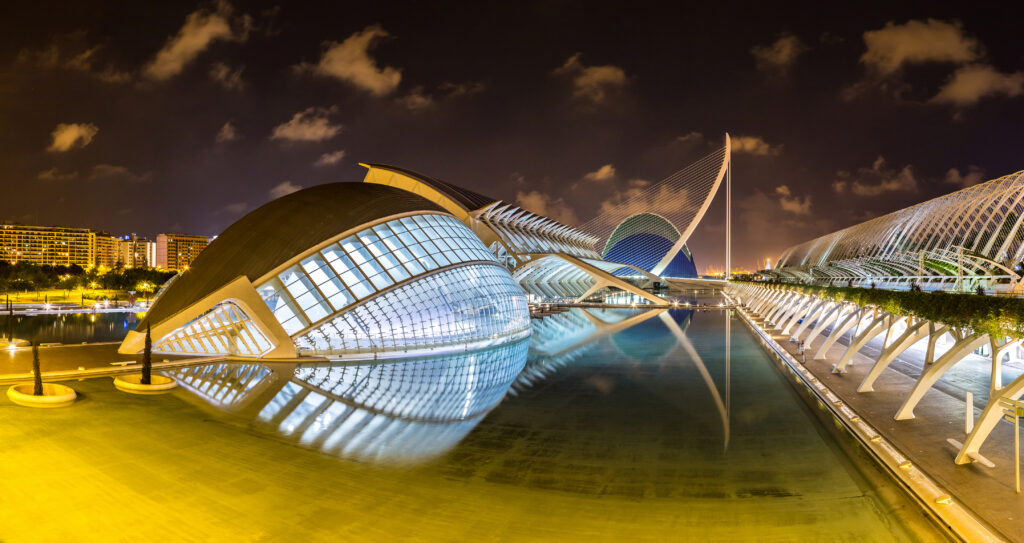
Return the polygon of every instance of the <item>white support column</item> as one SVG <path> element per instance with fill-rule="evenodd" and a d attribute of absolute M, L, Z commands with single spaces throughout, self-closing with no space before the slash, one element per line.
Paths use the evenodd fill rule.
<path fill-rule="evenodd" d="M 819 321 L 805 339 L 805 344 L 810 347 L 815 338 L 830 324 L 838 321 L 848 314 L 845 311 L 847 307 L 844 303 L 836 303 L 834 307 L 823 317 Z"/>
<path fill-rule="evenodd" d="M 988 334 L 980 333 L 974 333 L 958 341 L 958 342 L 930 366 L 925 366 L 910 394 L 894 416 L 895 420 L 906 420 L 915 418 L 914 409 L 926 393 L 942 375 L 974 350 L 988 342 Z"/>
<path fill-rule="evenodd" d="M 994 429 L 1003 415 L 1002 407 L 998 404 L 1001 398 L 1013 400 L 1019 399 L 1024 392 L 1024 374 L 1016 378 L 1008 385 L 997 393 L 990 394 L 990 397 L 982 414 L 955 459 L 955 464 L 964 464 L 972 462 L 977 455 L 981 447 Z"/>
<path fill-rule="evenodd" d="M 885 320 L 892 316 L 883 312 L 883 314 L 874 318 L 874 320 L 853 340 L 841 359 L 836 365 L 834 373 L 845 373 L 845 368 L 850 362 L 855 354 L 869 341 L 884 330 Z"/>
<path fill-rule="evenodd" d="M 868 392 L 873 391 L 873 384 L 878 377 L 889 365 L 893 360 L 911 346 L 924 339 L 929 335 L 928 321 L 919 320 L 907 327 L 902 335 L 897 338 L 886 348 L 882 351 L 869 372 L 858 388 L 857 392 Z"/>
<path fill-rule="evenodd" d="M 813 358 L 816 360 L 824 360 L 828 349 L 846 332 L 859 323 L 861 316 L 866 308 L 857 308 L 843 319 L 839 324 L 834 327 L 832 332 L 819 349 Z"/>
<path fill-rule="evenodd" d="M 818 319 L 827 314 L 839 304 L 825 300 L 822 300 L 815 309 L 812 310 L 803 320 L 793 333 L 792 337 L 798 339 L 800 334 Z"/>

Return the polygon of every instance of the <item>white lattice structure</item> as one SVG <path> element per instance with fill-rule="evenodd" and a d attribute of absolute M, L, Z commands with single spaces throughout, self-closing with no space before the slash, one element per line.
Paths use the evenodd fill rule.
<path fill-rule="evenodd" d="M 1024 170 L 933 199 L 812 240 L 790 248 L 780 255 L 775 273 L 791 280 L 835 284 L 875 284 L 880 287 L 905 288 L 912 283 L 919 283 L 926 289 L 957 288 L 968 291 L 979 287 L 1001 291 L 1020 291 L 1021 262 L 1024 257 Z"/>

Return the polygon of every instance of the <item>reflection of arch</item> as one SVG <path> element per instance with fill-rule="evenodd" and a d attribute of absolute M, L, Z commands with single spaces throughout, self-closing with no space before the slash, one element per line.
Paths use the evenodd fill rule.
<path fill-rule="evenodd" d="M 174 375 L 193 396 L 218 409 L 254 422 L 255 426 L 291 442 L 332 455 L 366 461 L 419 462 L 438 456 L 453 447 L 467 434 L 499 403 L 526 362 L 528 340 L 489 349 L 447 356 L 415 358 L 366 364 L 318 363 L 288 365 L 224 364 L 184 368 Z"/>
<path fill-rule="evenodd" d="M 640 282 L 647 283 L 654 279 L 650 274 L 634 266 L 598 260 L 578 258 L 565 254 L 538 254 L 526 264 L 515 269 L 512 276 L 528 291 L 546 298 L 574 298 L 579 302 L 604 288 L 613 287 L 637 296 L 659 305 L 667 304 L 665 300 L 641 288 L 635 284 L 616 275 L 629 272 L 638 277 Z"/>

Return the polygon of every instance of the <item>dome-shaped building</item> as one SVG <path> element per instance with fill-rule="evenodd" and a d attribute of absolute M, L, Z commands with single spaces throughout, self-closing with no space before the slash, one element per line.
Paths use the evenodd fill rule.
<path fill-rule="evenodd" d="M 681 235 L 678 229 L 662 216 L 652 213 L 639 213 L 626 218 L 617 226 L 609 237 L 602 255 L 605 260 L 633 265 L 646 271 L 652 271 L 673 248 Z M 684 243 L 660 275 L 664 277 L 681 278 L 698 278 L 693 256 Z"/>
<path fill-rule="evenodd" d="M 505 268 L 467 226 L 433 202 L 404 190 L 370 183 L 332 183 L 302 190 L 261 206 L 229 227 L 196 258 L 191 267 L 166 284 L 137 328 L 126 337 L 118 352 L 137 353 L 143 349 L 145 332 L 150 326 L 154 351 L 168 354 L 223 355 L 240 358 L 291 359 L 303 354 L 332 358 L 401 356 L 508 343 L 530 335 L 529 315 L 525 293 Z"/>

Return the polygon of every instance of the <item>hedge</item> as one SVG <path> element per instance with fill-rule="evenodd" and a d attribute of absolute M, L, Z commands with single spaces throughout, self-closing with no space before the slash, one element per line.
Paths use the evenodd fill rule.
<path fill-rule="evenodd" d="M 928 292 L 846 287 L 802 285 L 798 284 L 733 281 L 734 283 L 797 291 L 831 301 L 852 302 L 861 307 L 876 306 L 891 313 L 919 318 L 957 328 L 969 328 L 977 332 L 987 333 L 994 338 L 1009 336 L 1017 338 L 1024 337 L 1024 299 L 1019 298 L 984 296 L 974 294 L 952 293 L 940 291 Z"/>

